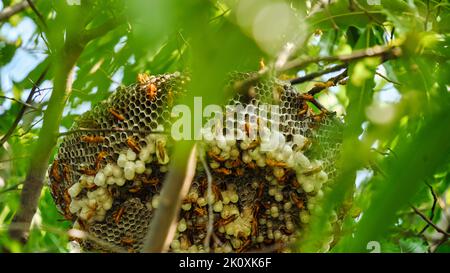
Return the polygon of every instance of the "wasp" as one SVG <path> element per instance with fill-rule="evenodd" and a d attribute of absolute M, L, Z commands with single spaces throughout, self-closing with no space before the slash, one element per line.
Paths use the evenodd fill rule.
<path fill-rule="evenodd" d="M 209 151 L 207 152 L 209 156 L 215 160 L 215 161 L 222 162 L 226 161 L 226 159 L 215 154 L 211 151 Z"/>
<path fill-rule="evenodd" d="M 109 108 L 109 112 L 113 115 L 114 118 L 120 121 L 126 120 L 125 119 L 125 117 L 118 112 L 113 108 Z"/>
<path fill-rule="evenodd" d="M 194 210 L 195 213 L 199 216 L 203 216 L 207 214 L 207 212 L 206 208 L 202 207 L 204 208 L 200 207 L 196 207 Z"/>
<path fill-rule="evenodd" d="M 199 230 L 204 230 L 206 227 L 206 223 L 197 223 L 195 224 L 194 225 L 194 229 Z"/>
<path fill-rule="evenodd" d="M 280 230 L 282 230 L 280 231 L 287 235 L 290 235 L 294 232 L 289 230 L 285 227 L 287 226 L 281 226 Z"/>
<path fill-rule="evenodd" d="M 261 199 L 263 195 L 264 191 L 264 183 L 260 183 L 258 187 L 257 195 L 257 199 Z"/>
<path fill-rule="evenodd" d="M 135 140 L 134 137 L 130 136 L 126 139 L 126 142 L 127 146 L 133 150 L 134 152 L 138 154 L 139 153 L 141 149 L 139 145 Z"/>
<path fill-rule="evenodd" d="M 258 234 L 258 217 L 257 217 L 259 212 L 260 206 L 260 204 L 258 200 L 253 206 L 252 210 L 252 214 L 253 216 L 251 225 L 252 227 L 252 236 L 257 236 Z"/>
<path fill-rule="evenodd" d="M 157 185 L 160 182 L 158 178 L 156 177 L 154 177 L 150 179 L 144 176 L 142 178 L 142 182 L 145 184 L 153 185 Z"/>
<path fill-rule="evenodd" d="M 269 158 L 266 159 L 266 164 L 272 167 L 279 167 L 283 168 L 287 167 L 287 163 L 283 162 L 276 161 Z"/>
<path fill-rule="evenodd" d="M 142 187 L 136 186 L 137 187 L 133 187 L 128 190 L 130 193 L 136 193 L 140 191 L 141 189 L 142 191 Z"/>
<path fill-rule="evenodd" d="M 158 160 L 161 164 L 167 164 L 169 160 L 169 158 L 166 152 L 165 145 L 165 141 L 163 140 L 158 140 L 156 143 L 157 152 L 157 156 Z"/>
<path fill-rule="evenodd" d="M 283 176 L 279 178 L 276 178 L 278 182 L 278 184 L 283 185 L 285 185 L 287 180 L 291 177 L 291 173 L 288 169 Z"/>
<path fill-rule="evenodd" d="M 132 238 L 128 237 L 122 237 L 121 239 L 121 243 L 122 245 L 126 245 L 129 246 L 134 244 L 135 242 L 136 244 L 136 240 Z"/>
<path fill-rule="evenodd" d="M 320 123 L 324 118 L 325 120 L 326 114 L 327 112 L 324 110 L 323 110 L 318 114 L 317 114 L 312 117 L 314 121 Z"/>
<path fill-rule="evenodd" d="M 65 164 L 63 164 L 63 176 L 65 180 L 66 181 L 70 183 L 71 183 L 70 170 L 70 169 L 69 165 Z"/>
<path fill-rule="evenodd" d="M 91 209 L 88 214 L 86 218 L 88 220 L 90 220 L 93 216 L 94 218 L 95 212 L 95 208 L 93 209 Z"/>
<path fill-rule="evenodd" d="M 295 205 L 296 205 L 298 209 L 303 209 L 305 207 L 304 202 L 304 201 L 293 192 L 291 192 L 291 199 Z"/>
<path fill-rule="evenodd" d="M 292 181 L 292 183 L 291 183 L 293 188 L 298 189 L 300 186 L 299 181 L 298 183 L 297 179 L 294 178 Z"/>
<path fill-rule="evenodd" d="M 314 100 L 314 96 L 310 94 L 306 93 L 302 94 L 299 95 L 301 99 L 308 101 L 310 101 Z"/>
<path fill-rule="evenodd" d="M 314 84 L 315 87 L 325 89 L 331 87 L 335 85 L 333 81 L 329 81 L 325 82 L 318 82 Z"/>
<path fill-rule="evenodd" d="M 78 173 L 79 172 L 86 175 L 91 176 L 95 176 L 97 172 L 96 170 L 88 168 L 81 168 L 83 169 L 78 169 Z"/>
<path fill-rule="evenodd" d="M 113 213 L 114 222 L 118 225 L 125 211 L 125 209 L 126 208 L 122 207 L 117 210 L 117 211 Z"/>
<path fill-rule="evenodd" d="M 89 184 L 91 185 L 86 185 L 85 188 L 89 190 L 94 190 L 98 188 L 98 186 L 94 184 Z"/>
<path fill-rule="evenodd" d="M 131 193 L 136 193 L 142 190 L 142 187 L 138 185 L 136 186 L 135 186 L 129 189 L 128 191 Z"/>
<path fill-rule="evenodd" d="M 211 189 L 214 195 L 215 195 L 215 199 L 217 200 L 221 199 L 221 194 L 220 189 L 216 186 L 218 185 L 212 184 Z"/>
<path fill-rule="evenodd" d="M 247 136 L 250 136 L 251 130 L 251 126 L 249 122 L 245 122 L 244 128 Z"/>
<path fill-rule="evenodd" d="M 230 161 L 230 167 L 232 168 L 236 168 L 240 166 L 242 162 L 241 161 L 240 159 L 235 159 L 237 160 Z"/>
<path fill-rule="evenodd" d="M 54 196 L 58 196 L 59 189 L 57 184 L 56 183 L 52 183 L 51 185 L 50 183 L 50 188 L 52 192 L 52 193 Z"/>
<path fill-rule="evenodd" d="M 225 226 L 226 225 L 234 221 L 237 217 L 237 215 L 235 214 L 229 217 L 224 219 L 222 218 L 217 221 L 216 221 L 214 225 L 217 227 Z"/>
<path fill-rule="evenodd" d="M 247 167 L 250 169 L 255 169 L 256 167 L 256 163 L 252 161 L 248 163 L 247 162 Z"/>
<path fill-rule="evenodd" d="M 148 98 L 152 101 L 156 98 L 158 89 L 157 88 L 155 84 L 151 83 L 146 87 L 146 93 Z"/>
<path fill-rule="evenodd" d="M 97 171 L 99 170 L 101 166 L 100 166 L 102 161 L 105 159 L 108 154 L 106 151 L 101 151 L 98 155 L 95 162 L 95 170 Z"/>
<path fill-rule="evenodd" d="M 322 168 L 319 164 L 319 166 L 314 167 L 307 171 L 303 173 L 303 175 L 308 176 L 310 176 L 319 172 L 323 169 Z"/>
<path fill-rule="evenodd" d="M 115 186 L 111 186 L 107 188 L 110 195 L 114 198 L 118 198 L 120 195 L 120 193 L 117 187 Z"/>
<path fill-rule="evenodd" d="M 100 143 L 104 141 L 106 139 L 102 136 L 94 136 L 84 135 L 86 136 L 81 136 L 80 139 L 82 142 L 91 143 Z"/>
<path fill-rule="evenodd" d="M 222 174 L 226 175 L 230 175 L 232 172 L 232 171 L 226 168 L 222 168 L 224 167 L 215 169 L 216 172 Z"/>
<path fill-rule="evenodd" d="M 59 162 L 58 160 L 54 160 L 54 162 L 51 168 L 51 175 L 55 181 L 59 183 L 60 181 L 61 183 L 61 178 L 62 178 L 60 174 L 59 173 Z"/>
<path fill-rule="evenodd" d="M 71 203 L 71 198 L 68 192 L 68 190 L 67 188 L 64 192 L 64 195 L 63 195 L 65 203 L 68 205 Z"/>
<path fill-rule="evenodd" d="M 137 76 L 137 80 L 139 84 L 145 84 L 150 81 L 150 76 L 146 73 L 139 73 Z"/>
<path fill-rule="evenodd" d="M 256 140 L 255 140 L 251 143 L 249 144 L 248 149 L 252 149 L 256 147 L 260 144 L 260 140 L 258 139 Z"/>
<path fill-rule="evenodd" d="M 300 106 L 297 114 L 300 116 L 302 116 L 306 114 L 309 109 L 308 104 L 304 103 L 302 103 L 301 108 Z"/>
<path fill-rule="evenodd" d="M 63 196 L 65 204 L 64 213 L 64 218 L 66 218 L 68 220 L 72 220 L 73 216 L 70 211 L 69 208 L 69 206 L 71 202 L 71 198 L 68 192 L 68 190 L 67 188 L 64 192 Z"/>

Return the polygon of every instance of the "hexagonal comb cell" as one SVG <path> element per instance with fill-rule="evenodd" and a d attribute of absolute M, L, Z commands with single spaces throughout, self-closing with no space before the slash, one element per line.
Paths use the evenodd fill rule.
<path fill-rule="evenodd" d="M 228 88 L 236 89 L 236 95 L 223 107 L 225 120 L 212 120 L 212 130 L 202 129 L 204 140 L 201 144 L 206 152 L 206 163 L 212 174 L 212 194 L 208 196 L 208 184 L 205 167 L 199 163 L 191 188 L 182 203 L 176 234 L 171 246 L 172 252 L 238 252 L 256 250 L 289 251 L 289 244 L 296 240 L 296 231 L 303 229 L 309 221 L 310 211 L 320 202 L 325 188 L 330 187 L 336 173 L 335 162 L 339 153 L 342 129 L 341 122 L 330 113 L 315 114 L 289 83 L 273 78 L 254 79 L 255 73 L 236 73 L 231 76 Z M 185 84 L 190 78 L 179 73 L 146 77 L 137 84 L 116 90 L 108 99 L 79 117 L 60 145 L 57 156 L 49 170 L 49 181 L 52 194 L 58 207 L 63 215 L 74 223 L 74 227 L 87 232 L 97 240 L 86 239 L 81 244 L 86 251 L 112 251 L 97 241 L 102 241 L 132 252 L 140 251 L 153 213 L 159 206 L 159 195 L 170 160 L 173 141 L 168 133 L 171 123 L 171 111 L 175 98 L 185 93 Z M 213 224 L 215 236 L 208 247 L 204 245 L 209 221 Z M 330 227 L 339 227 L 340 211 L 329 222 Z M 243 111 L 236 115 L 229 106 L 242 106 Z M 325 250 L 333 241 L 333 233 L 323 243 Z M 221 136 L 224 130 L 238 138 L 228 138 Z M 214 217 L 210 220 L 208 212 L 211 208 Z M 223 124 L 228 124 L 226 130 L 218 129 Z M 249 138 L 253 131 L 255 138 Z"/>

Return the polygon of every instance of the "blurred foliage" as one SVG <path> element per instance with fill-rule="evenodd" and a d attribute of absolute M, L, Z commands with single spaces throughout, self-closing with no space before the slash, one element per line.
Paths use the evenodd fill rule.
<path fill-rule="evenodd" d="M 328 251 L 322 247 L 328 217 L 333 209 L 344 208 L 349 212 L 342 217 L 343 227 L 333 252 L 369 252 L 368 241 L 378 241 L 382 252 L 450 252 L 449 240 L 441 240 L 438 232 L 431 226 L 422 231 L 427 224 L 410 207 L 415 207 L 440 227 L 449 231 L 450 205 L 449 175 L 450 95 L 450 31 L 449 27 L 450 5 L 447 0 L 375 0 L 301 1 L 219 0 L 215 1 L 135 0 L 79 1 L 41 1 L 35 1 L 39 14 L 28 8 L 0 22 L 0 137 L 9 130 L 22 105 L 10 98 L 24 102 L 33 84 L 49 63 L 54 62 L 56 44 L 70 42 L 70 38 L 63 35 L 77 29 L 93 29 L 112 19 L 121 20 L 117 27 L 87 43 L 78 61 L 72 94 L 68 97 L 60 127 L 61 131 L 68 130 L 77 116 L 108 96 L 116 87 L 133 83 L 140 72 L 155 74 L 188 70 L 192 77 L 189 95 L 184 102 L 189 104 L 191 96 L 202 95 L 204 104 L 224 102 L 226 95 L 212 90 L 222 90 L 228 73 L 232 71 L 257 71 L 261 58 L 270 72 L 285 79 L 322 70 L 331 64 L 327 61 L 320 61 L 320 57 L 343 55 L 378 45 L 399 46 L 402 52 L 401 58 L 384 62 L 379 58 L 361 58 L 350 63 L 347 84 L 333 87 L 315 96 L 327 108 L 345 117 L 343 149 L 339 164 L 340 172 L 333 190 L 325 193 L 325 200 L 314 213 L 309 229 L 302 234 L 297 251 Z M 20 192 L 29 164 L 33 162 L 29 152 L 35 142 L 42 123 L 42 110 L 46 109 L 52 89 L 52 71 L 33 101 L 18 127 L 0 150 L 0 246 L 2 251 L 21 252 L 69 252 L 67 231 L 71 226 L 57 211 L 47 188 L 43 189 L 28 243 L 22 246 L 8 238 L 7 228 L 18 207 Z M 319 61 L 279 72 L 279 64 L 286 60 L 315 58 Z M 331 75 L 298 85 L 299 92 L 307 91 L 319 81 L 326 81 Z M 20 1 L 2 0 L 0 7 L 4 8 Z"/>

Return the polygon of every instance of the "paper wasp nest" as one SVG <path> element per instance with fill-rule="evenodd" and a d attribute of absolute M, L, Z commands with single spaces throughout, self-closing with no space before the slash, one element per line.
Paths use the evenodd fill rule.
<path fill-rule="evenodd" d="M 319 205 L 324 190 L 330 185 L 335 174 L 335 162 L 339 151 L 341 134 L 341 123 L 332 114 L 324 113 L 316 115 L 289 83 L 275 79 L 264 79 L 247 81 L 228 105 L 243 105 L 245 119 L 239 119 L 225 111 L 224 123 L 234 125 L 232 132 L 244 137 L 237 140 L 220 137 L 211 139 L 213 131 L 202 130 L 206 140 L 202 142 L 206 155 L 206 160 L 213 177 L 212 194 L 207 196 L 207 177 L 200 161 L 190 190 L 183 202 L 175 237 L 171 245 L 171 252 L 203 252 L 207 228 L 209 200 L 214 213 L 214 237 L 211 241 L 210 250 L 215 252 L 270 251 L 288 250 L 289 244 L 295 241 L 309 221 L 310 211 Z M 49 170 L 49 182 L 52 194 L 58 207 L 65 217 L 73 221 L 75 227 L 90 234 L 90 238 L 81 242 L 83 249 L 89 251 L 110 251 L 98 242 L 105 242 L 129 251 L 139 252 L 151 218 L 159 202 L 159 194 L 171 157 L 172 137 L 163 130 L 170 132 L 171 110 L 175 98 L 182 95 L 187 77 L 175 73 L 141 78 L 137 84 L 124 88 L 120 88 L 105 101 L 80 117 L 71 129 L 72 133 L 65 136 L 54 161 Z M 257 110 L 262 110 L 264 104 L 279 106 L 278 122 L 273 115 L 263 121 L 253 113 Z M 325 251 L 333 241 L 333 227 L 338 226 L 339 217 L 337 212 L 330 221 L 330 237 L 321 242 Z M 234 88 L 255 74 L 238 74 L 232 77 L 229 87 Z M 271 131 L 264 127 L 277 123 L 280 131 Z M 246 138 L 252 130 L 258 131 L 256 139 Z"/>

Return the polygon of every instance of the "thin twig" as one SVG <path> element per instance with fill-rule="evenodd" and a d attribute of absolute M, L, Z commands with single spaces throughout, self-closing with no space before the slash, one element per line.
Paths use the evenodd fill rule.
<path fill-rule="evenodd" d="M 21 109 L 17 115 L 15 120 L 12 125 L 6 133 L 0 140 L 0 146 L 2 146 L 12 134 L 14 132 L 23 116 L 27 108 L 27 106 L 26 105 L 22 105 Z M 50 65 L 47 65 L 47 66 L 41 74 L 36 82 L 33 86 L 26 101 L 24 102 L 27 104 L 31 104 L 34 95 L 39 88 L 38 87 L 42 82 L 44 80 L 47 73 L 49 69 Z"/>
<path fill-rule="evenodd" d="M 231 9 L 228 9 L 224 11 L 220 14 L 210 19 L 209 18 L 209 22 L 211 22 L 225 16 L 225 15 L 231 11 Z"/>
<path fill-rule="evenodd" d="M 0 95 L 0 96 L 1 99 L 5 99 L 13 101 L 23 105 L 29 108 L 31 108 L 38 111 L 42 110 L 30 104 L 14 98 L 6 96 Z"/>
<path fill-rule="evenodd" d="M 29 126 L 26 131 L 20 134 L 16 134 L 15 136 L 22 137 L 29 133 L 36 125 L 43 121 L 43 117 L 42 117 Z"/>
<path fill-rule="evenodd" d="M 330 73 L 338 71 L 342 69 L 347 68 L 348 65 L 346 64 L 341 64 L 323 70 L 308 74 L 304 76 L 296 78 L 290 80 L 290 83 L 293 85 L 298 84 L 309 81 L 320 76 Z"/>
<path fill-rule="evenodd" d="M 438 232 L 444 235 L 446 239 L 447 238 L 450 237 L 450 233 L 449 233 L 442 229 L 431 221 L 430 219 L 416 208 L 413 206 L 410 207 L 414 210 L 414 212 L 417 214 L 426 222 L 431 226 Z"/>
<path fill-rule="evenodd" d="M 386 80 L 386 81 L 397 85 L 401 85 L 401 83 L 394 81 L 390 79 L 386 76 L 378 72 L 375 72 L 375 74 Z"/>
<path fill-rule="evenodd" d="M 433 202 L 432 207 L 430 213 L 430 217 L 428 218 L 432 221 L 434 217 L 435 213 L 435 210 L 437 202 L 438 197 L 437 196 L 432 186 L 428 183 L 426 183 L 429 188 L 431 193 L 433 197 Z M 423 234 L 430 225 L 427 222 L 427 224 L 419 233 L 419 234 Z"/>
<path fill-rule="evenodd" d="M 207 178 L 208 186 L 207 190 L 208 206 L 208 220 L 207 233 L 204 242 L 204 247 L 209 253 L 210 244 L 210 240 L 213 233 L 214 219 L 213 209 L 212 198 L 212 176 L 208 166 L 205 159 L 205 155 L 204 150 L 200 151 L 200 159 L 205 171 Z"/>
<path fill-rule="evenodd" d="M 46 29 L 47 29 L 47 25 L 43 16 L 42 15 L 31 0 L 26 0 L 33 11 L 38 17 L 42 24 L 45 28 Z"/>

